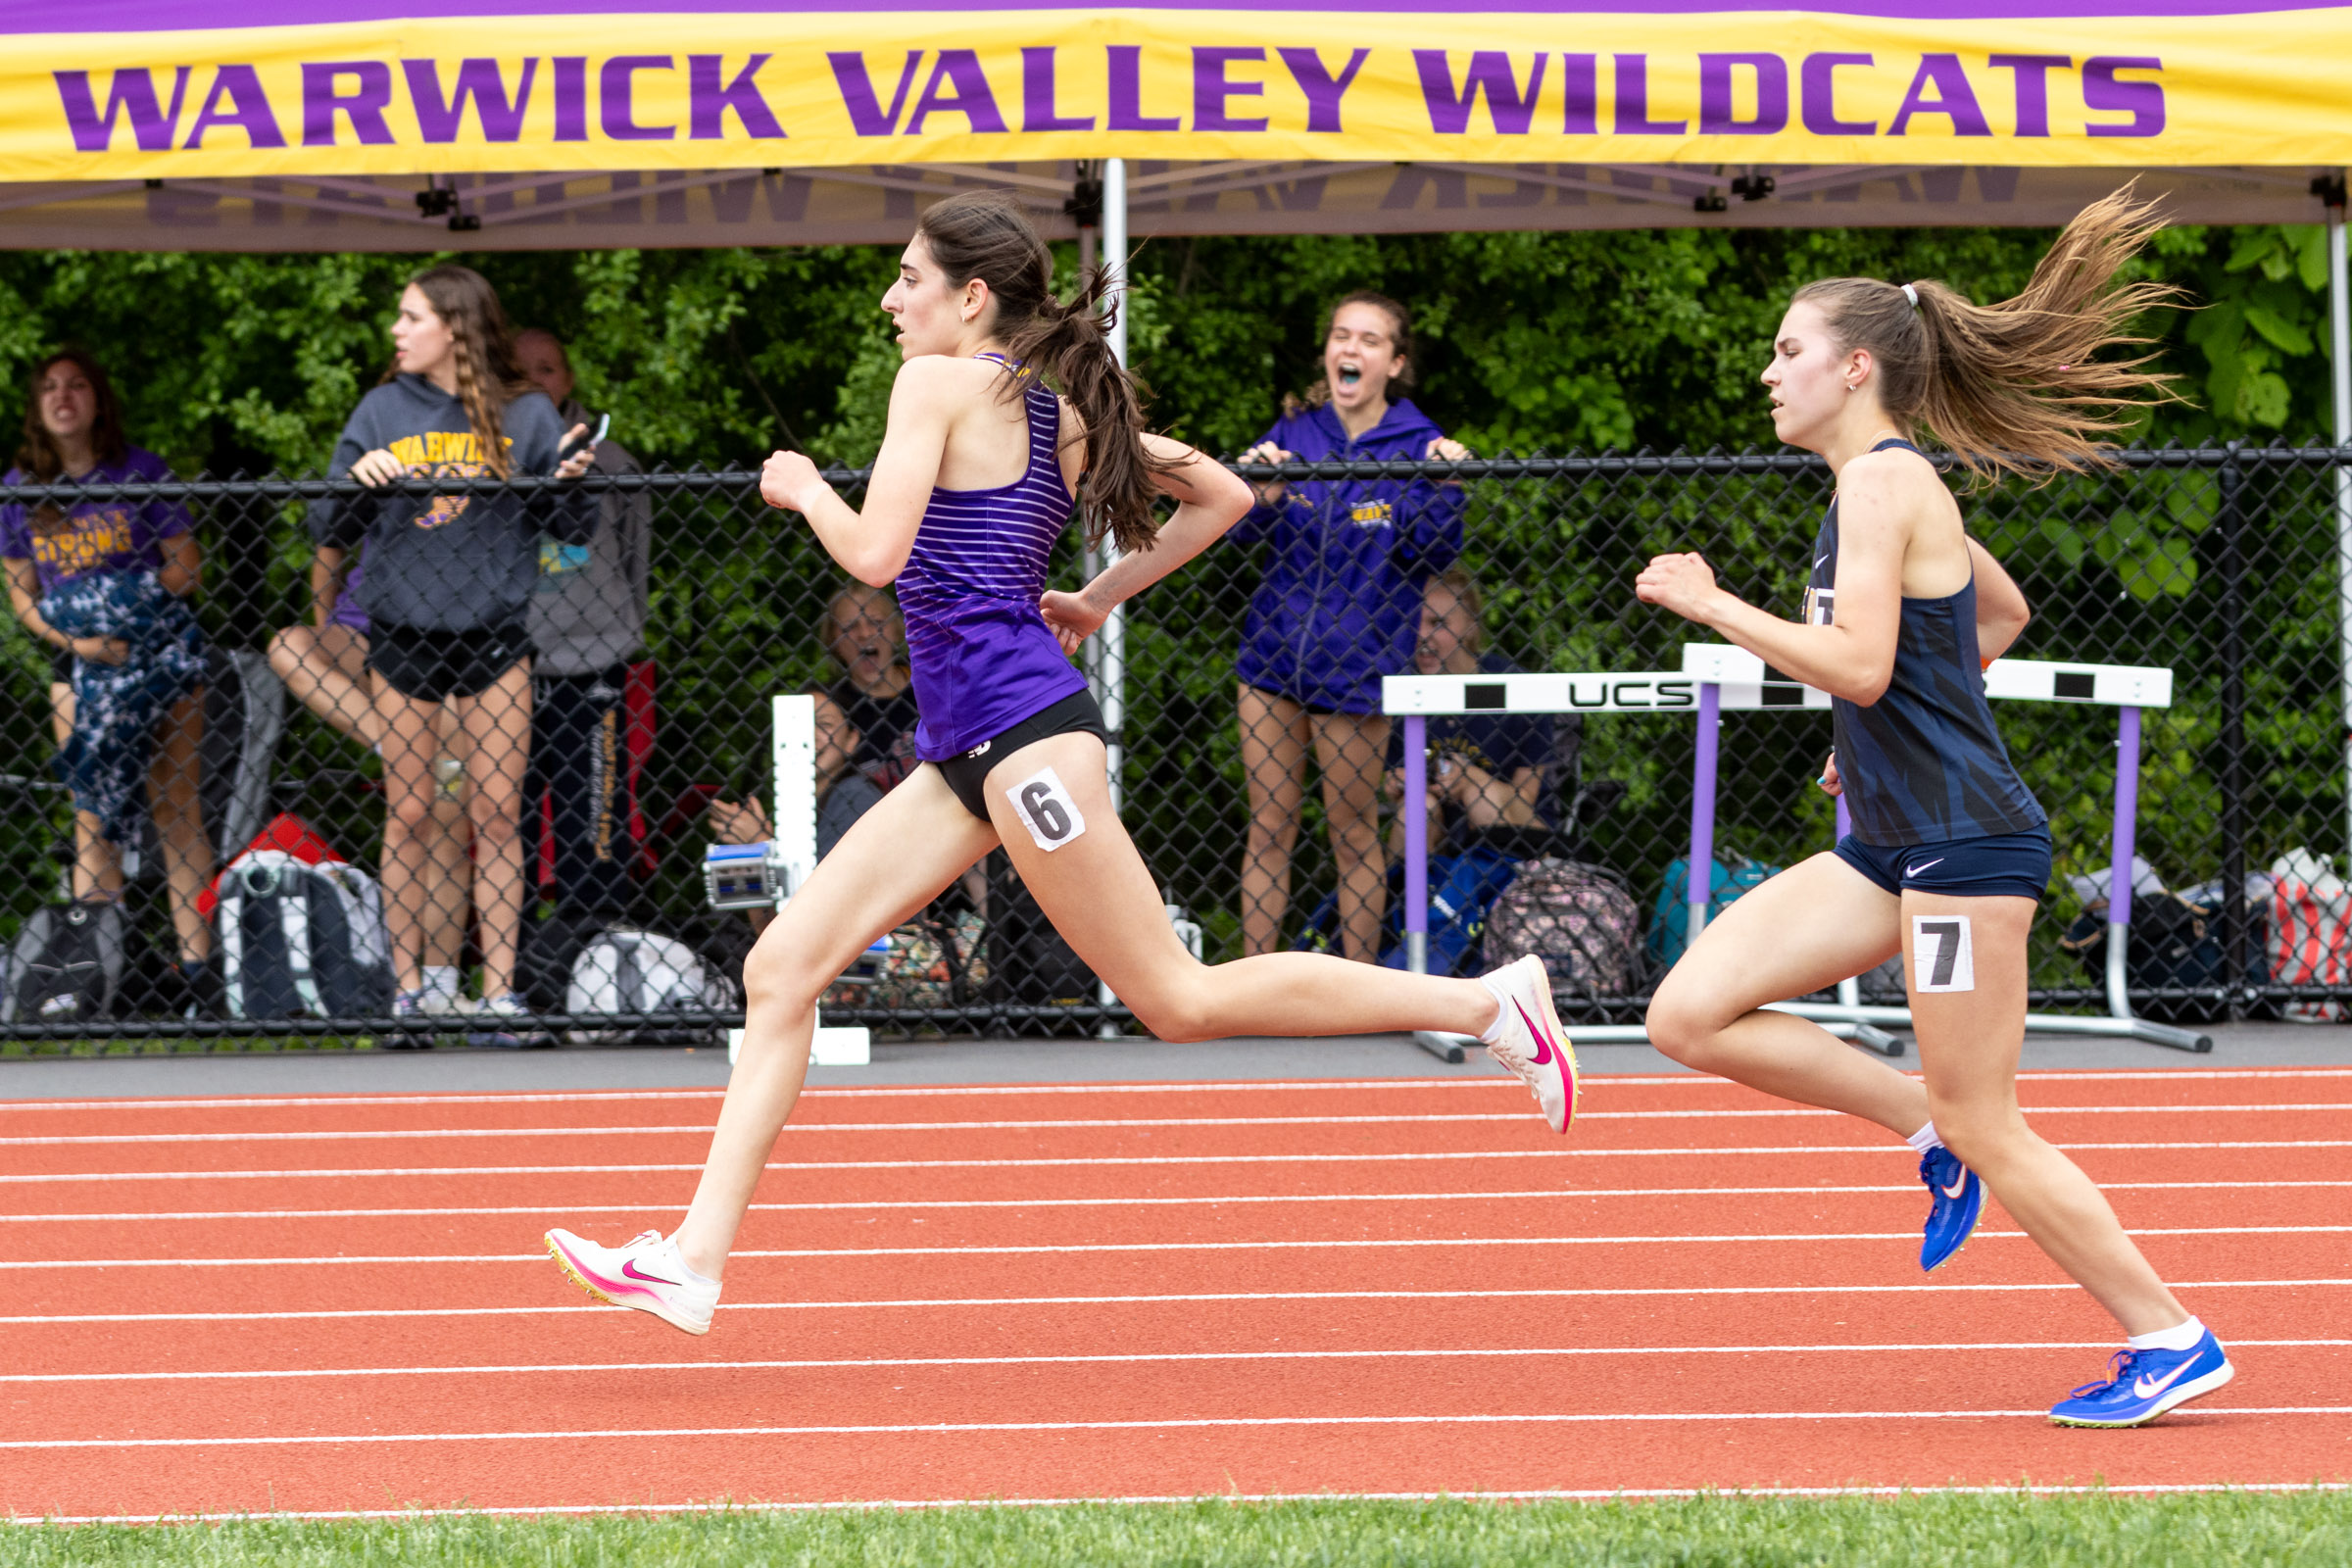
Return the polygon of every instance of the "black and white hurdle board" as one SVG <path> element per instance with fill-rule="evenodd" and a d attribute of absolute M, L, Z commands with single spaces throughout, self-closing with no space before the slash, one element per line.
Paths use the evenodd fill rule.
<path fill-rule="evenodd" d="M 1725 710 L 1828 710 L 1829 694 L 1777 676 L 1757 655 L 1731 645 L 1688 644 L 1679 670 L 1390 676 L 1383 680 L 1384 710 L 1403 723 L 1406 863 L 1405 922 L 1408 964 L 1426 968 L 1428 900 L 1426 797 L 1427 718 L 1469 713 L 1601 713 L 1690 715 L 1698 725 L 1692 798 L 1689 929 L 1693 940 L 1703 927 L 1710 895 L 1721 714 Z M 1992 699 L 2114 708 L 2119 713 L 2119 749 L 2113 824 L 2105 1015 L 2028 1014 L 2029 1032 L 2120 1036 L 2194 1052 L 2211 1051 L 2210 1037 L 2138 1019 L 2132 1014 L 2126 978 L 2131 866 L 2135 827 L 2141 709 L 2171 707 L 2174 671 L 2160 667 L 1998 659 L 1984 670 L 1985 693 Z M 1879 1025 L 1909 1026 L 1909 1008 L 1863 1005 L 1854 983 L 1847 981 L 1836 1004 L 1783 1003 L 1775 1007 L 1818 1020 L 1890 1054 L 1899 1049 Z M 1640 1025 L 1579 1027 L 1578 1037 L 1597 1042 L 1647 1040 Z M 1455 1060 L 1460 1048 L 1448 1036 L 1423 1042 Z M 1844 802 L 1838 802 L 1838 834 L 1848 831 Z"/>

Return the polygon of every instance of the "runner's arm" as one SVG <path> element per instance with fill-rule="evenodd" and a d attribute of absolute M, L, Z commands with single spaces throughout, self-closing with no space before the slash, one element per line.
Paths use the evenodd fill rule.
<path fill-rule="evenodd" d="M 840 565 L 860 581 L 875 586 L 888 586 L 906 565 L 944 459 L 959 365 L 937 356 L 921 356 L 903 364 L 894 385 L 885 436 L 869 480 L 862 510 L 853 508 L 830 487 L 807 454 L 776 452 L 763 466 L 761 494 L 770 506 L 803 513 L 821 544 Z"/>

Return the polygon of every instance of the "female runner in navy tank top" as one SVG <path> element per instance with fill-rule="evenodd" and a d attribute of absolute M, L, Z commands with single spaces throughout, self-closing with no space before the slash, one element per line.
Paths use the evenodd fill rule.
<path fill-rule="evenodd" d="M 2088 1177 L 2025 1123 L 2014 1091 L 2027 1008 L 2027 935 L 2052 864 L 2048 820 L 2010 763 L 1985 701 L 1982 670 L 2026 625 L 2026 601 L 1992 558 L 1966 536 L 1956 500 L 1908 435 L 1922 424 L 1976 475 L 2076 468 L 2106 461 L 2096 439 L 2118 427 L 2108 414 L 2161 392 L 2162 378 L 2096 355 L 2170 290 L 2113 280 L 2157 222 L 2121 193 L 2086 209 L 2063 233 L 2017 300 L 1981 308 L 1939 283 L 1838 279 L 1800 289 L 1781 326 L 1765 381 L 1781 440 L 1827 457 L 1838 490 L 1813 550 L 1803 620 L 1781 620 L 1722 590 L 1697 555 L 1658 556 L 1638 578 L 1638 597 L 1708 627 L 1833 698 L 1836 750 L 1820 783 L 1851 806 L 1852 835 L 1729 906 L 1659 987 L 1646 1018 L 1653 1043 L 1681 1061 L 1783 1097 L 1873 1120 L 1918 1150 L 1931 1203 L 1920 1261 L 1932 1270 L 1960 1250 L 1989 1189 L 2042 1250 L 2112 1313 L 2130 1340 L 2105 1380 L 2079 1388 L 2050 1412 L 2063 1425 L 2136 1426 L 2231 1379 L 2222 1346 L 2165 1288 Z M 1923 1073 L 1916 1080 L 1839 1043 L 1815 1023 L 1762 1007 L 1857 975 L 1902 952 Z"/>
<path fill-rule="evenodd" d="M 859 581 L 898 588 L 918 709 L 918 767 L 856 823 L 768 926 L 746 966 L 747 1029 L 697 1194 L 680 1228 L 609 1249 L 557 1229 L 546 1240 L 563 1267 L 594 1295 L 707 1333 L 736 1231 L 805 1075 L 817 999 L 872 941 L 905 922 L 1000 843 L 1056 929 L 1146 1027 L 1165 1040 L 1438 1030 L 1476 1036 L 1531 1088 L 1553 1131 L 1564 1132 L 1575 1108 L 1576 1068 L 1539 959 L 1527 958 L 1476 980 L 1407 974 L 1325 956 L 1279 953 L 1204 967 L 1178 941 L 1153 879 L 1118 821 L 1108 794 L 1103 721 L 1070 657 L 1115 607 L 1208 548 L 1252 505 L 1246 483 L 1191 448 L 1146 432 L 1136 390 L 1104 338 L 1100 273 L 1065 307 L 1052 295 L 1052 255 L 1014 203 L 977 192 L 945 200 L 925 214 L 884 302 L 905 357 L 862 513 L 843 502 L 805 456 L 779 453 L 766 464 L 761 491 L 771 505 L 801 513 L 830 555 Z M 1072 514 L 1082 510 L 1093 537 L 1112 533 L 1124 554 L 1078 593 L 1045 591 L 1050 553 Z M 1152 517 L 1159 497 L 1177 504 L 1164 524 Z"/>

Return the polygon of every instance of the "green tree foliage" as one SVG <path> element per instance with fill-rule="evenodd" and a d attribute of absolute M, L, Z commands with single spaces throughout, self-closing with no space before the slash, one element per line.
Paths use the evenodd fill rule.
<path fill-rule="evenodd" d="M 1941 276 L 1980 300 L 2003 297 L 2021 284 L 2048 237 L 2035 229 L 1834 229 L 1734 232 L 1708 230 L 1172 239 L 1146 243 L 1136 265 L 1135 352 L 1162 423 L 1214 450 L 1237 451 L 1272 422 L 1282 398 L 1315 378 L 1322 314 L 1339 294 L 1368 286 L 1401 299 L 1416 313 L 1420 402 L 1481 450 L 1751 445 L 1770 438 L 1755 375 L 1788 293 L 1828 275 Z M 896 360 L 877 302 L 892 273 L 887 248 L 465 255 L 497 284 L 516 324 L 545 324 L 568 339 L 586 400 L 613 411 L 616 434 L 645 456 L 676 465 L 749 463 L 781 444 L 851 462 L 871 457 Z M 129 402 L 135 437 L 186 472 L 317 466 L 359 395 L 382 373 L 393 301 L 420 258 L 20 252 L 0 256 L 0 384 L 17 389 L 33 359 L 60 341 L 85 344 L 106 360 Z M 2155 438 L 2308 437 L 2327 428 L 2324 230 L 2275 227 L 2167 230 L 2146 265 L 2209 308 L 2157 321 L 2162 357 L 2191 403 L 2158 412 L 2148 428 Z"/>

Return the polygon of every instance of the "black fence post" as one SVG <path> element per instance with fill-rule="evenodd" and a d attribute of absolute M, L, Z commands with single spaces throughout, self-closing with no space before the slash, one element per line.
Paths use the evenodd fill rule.
<path fill-rule="evenodd" d="M 2232 1021 L 2245 1017 L 2248 964 L 2245 945 L 2248 923 L 2245 902 L 2246 843 L 2244 812 L 2245 777 L 2243 594 L 2244 580 L 2242 469 L 2238 459 L 2239 441 L 2228 442 L 2219 469 L 2220 564 L 2222 577 L 2221 660 L 2222 838 L 2224 985 Z"/>

